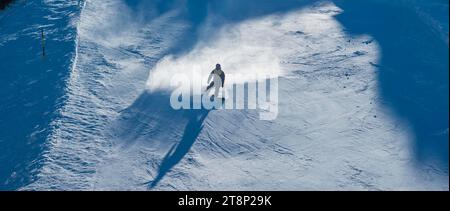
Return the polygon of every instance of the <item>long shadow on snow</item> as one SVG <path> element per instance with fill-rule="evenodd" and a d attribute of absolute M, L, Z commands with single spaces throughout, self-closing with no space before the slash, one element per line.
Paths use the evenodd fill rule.
<path fill-rule="evenodd" d="M 449 147 L 448 143 L 449 103 L 448 81 L 449 59 L 448 44 L 427 24 L 423 21 L 410 5 L 402 5 L 388 1 L 381 1 L 369 0 L 365 1 L 353 0 L 336 1 L 336 5 L 345 11 L 336 17 L 344 26 L 349 33 L 356 34 L 369 34 L 379 43 L 382 57 L 379 64 L 373 64 L 379 68 L 378 78 L 380 87 L 380 93 L 383 103 L 387 104 L 398 116 L 411 124 L 415 137 L 415 141 L 413 145 L 418 163 L 425 163 L 431 160 L 438 160 L 441 168 L 448 172 Z M 446 17 L 444 21 L 448 21 L 448 2 L 447 5 Z M 446 8 L 436 8 L 441 10 Z"/>
<path fill-rule="evenodd" d="M 143 92 L 131 106 L 121 112 L 118 122 L 114 125 L 113 136 L 119 140 L 122 147 L 127 148 L 138 141 L 154 144 L 162 149 L 164 145 L 173 145 L 159 164 L 158 173 L 154 180 L 145 184 L 151 188 L 155 187 L 162 178 L 176 165 L 180 162 L 189 151 L 195 142 L 203 127 L 203 122 L 208 115 L 210 110 L 203 109 L 193 110 L 175 110 L 170 106 L 169 93 L 153 93 Z"/>
<path fill-rule="evenodd" d="M 203 122 L 207 116 L 210 110 L 200 109 L 202 110 L 192 110 L 187 113 L 189 120 L 184 130 L 183 136 L 181 140 L 171 148 L 162 161 L 159 167 L 158 175 L 156 177 L 153 181 L 149 182 L 149 188 L 154 188 L 165 175 L 177 164 L 178 164 L 189 151 L 197 139 L 198 136 L 203 128 Z"/>

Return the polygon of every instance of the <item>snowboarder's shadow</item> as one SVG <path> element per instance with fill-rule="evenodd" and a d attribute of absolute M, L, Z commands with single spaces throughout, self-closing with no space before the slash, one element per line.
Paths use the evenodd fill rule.
<path fill-rule="evenodd" d="M 183 137 L 178 143 L 174 144 L 168 152 L 163 158 L 159 167 L 158 173 L 154 180 L 147 183 L 149 188 L 154 188 L 167 173 L 177 164 L 181 161 L 190 150 L 193 145 L 194 144 L 203 128 L 203 123 L 205 119 L 208 115 L 211 110 L 201 109 L 199 110 L 186 110 L 184 115 L 186 115 L 189 119 L 189 120 L 184 130 Z"/>
<path fill-rule="evenodd" d="M 203 123 L 211 110 L 203 109 L 194 109 L 176 110 L 171 107 L 170 102 L 170 96 L 166 93 L 151 93 L 145 92 L 136 99 L 134 103 L 127 108 L 121 111 L 117 121 L 111 125 L 111 139 L 115 140 L 115 145 L 124 151 L 133 150 L 133 147 L 136 143 L 140 147 L 146 146 L 151 147 L 157 146 L 159 150 L 164 150 L 167 144 L 172 144 L 172 146 L 161 160 L 158 168 L 157 175 L 153 180 L 143 184 L 151 188 L 155 187 L 162 178 L 176 165 L 184 158 L 194 144 L 203 128 Z"/>

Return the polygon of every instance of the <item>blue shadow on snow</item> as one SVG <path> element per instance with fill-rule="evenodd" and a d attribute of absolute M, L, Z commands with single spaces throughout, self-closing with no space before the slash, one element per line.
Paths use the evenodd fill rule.
<path fill-rule="evenodd" d="M 357 35 L 364 34 L 369 34 L 379 43 L 381 51 L 381 59 L 379 64 L 372 64 L 378 68 L 378 78 L 381 98 L 382 102 L 394 111 L 399 118 L 406 121 L 412 128 L 414 137 L 413 146 L 418 164 L 423 164 L 436 161 L 440 168 L 448 173 L 449 145 L 449 85 L 449 50 L 448 45 L 442 37 L 414 11 L 412 5 L 403 5 L 389 1 L 375 0 L 348 0 L 344 1 L 338 0 L 335 4 L 345 11 L 336 18 L 343 24 L 348 33 Z M 448 0 L 445 7 L 435 7 L 436 12 L 443 14 L 442 21 L 448 23 Z"/>

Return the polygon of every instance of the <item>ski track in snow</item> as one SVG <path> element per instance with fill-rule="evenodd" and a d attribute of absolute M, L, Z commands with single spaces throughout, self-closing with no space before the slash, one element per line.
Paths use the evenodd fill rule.
<path fill-rule="evenodd" d="M 324 2 L 284 14 L 276 14 L 245 21 L 256 30 L 271 28 L 277 32 L 266 38 L 275 40 L 284 50 L 278 55 L 283 73 L 279 80 L 279 115 L 275 121 L 261 121 L 256 110 L 217 110 L 201 114 L 203 121 L 193 121 L 188 112 L 170 110 L 163 96 L 145 91 L 149 73 L 164 57 L 189 25 L 177 16 L 178 10 L 173 10 L 146 21 L 135 22 L 128 8 L 119 0 L 99 1 L 86 1 L 78 24 L 77 53 L 67 89 L 67 100 L 60 111 L 61 117 L 53 122 L 54 129 L 38 180 L 23 189 L 92 190 L 320 190 L 381 190 L 400 189 L 405 190 L 448 189 L 448 172 L 414 167 L 414 156 L 409 144 L 409 128 L 403 123 L 394 119 L 378 98 L 377 91 L 376 65 L 379 55 L 378 43 L 368 36 L 350 37 L 333 17 L 342 11 L 332 3 Z M 160 175 L 160 180 L 153 188 L 150 184 Z M 235 23 L 224 27 L 239 28 L 241 23 Z M 225 51 L 217 44 L 217 52 Z M 197 133 L 190 137 L 186 132 Z"/>

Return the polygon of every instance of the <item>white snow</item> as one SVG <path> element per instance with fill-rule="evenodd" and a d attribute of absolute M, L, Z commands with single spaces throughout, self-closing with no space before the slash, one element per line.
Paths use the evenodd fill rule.
<path fill-rule="evenodd" d="M 380 51 L 376 40 L 368 44 L 363 42 L 374 39 L 367 35 L 349 36 L 334 17 L 342 10 L 330 2 L 314 3 L 307 7 L 284 14 L 275 14 L 225 25 L 207 42 L 200 42 L 189 52 L 178 57 L 166 54 L 188 27 L 189 23 L 180 18 L 176 9 L 145 20 L 135 18 L 121 0 L 87 1 L 78 23 L 78 43 L 77 54 L 68 87 L 67 100 L 60 112 L 62 117 L 53 122 L 54 127 L 44 165 L 37 181 L 24 189 L 106 190 L 347 190 L 448 190 L 448 175 L 439 169 L 431 171 L 414 165 L 414 153 L 410 146 L 410 132 L 406 124 L 392 117 L 391 112 L 380 103 L 377 87 L 376 67 L 369 63 L 377 63 Z M 259 121 L 257 110 L 214 110 L 209 112 L 200 126 L 182 111 L 173 111 L 168 105 L 168 99 L 153 89 L 167 86 L 170 76 L 181 71 L 201 70 L 208 74 L 217 62 L 223 63 L 225 72 L 233 73 L 275 71 L 279 77 L 279 115 L 275 121 Z M 169 157 L 170 168 L 155 187 L 148 186 L 158 175 L 165 156 L 173 148 L 177 157 Z M 205 31 L 212 26 L 205 24 Z M 198 129 L 198 135 L 190 137 Z"/>

